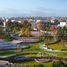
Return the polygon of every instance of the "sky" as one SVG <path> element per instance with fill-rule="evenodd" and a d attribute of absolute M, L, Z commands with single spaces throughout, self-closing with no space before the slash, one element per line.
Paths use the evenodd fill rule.
<path fill-rule="evenodd" d="M 17 16 L 58 16 L 67 17 L 67 0 L 0 0 L 0 17 L 6 16 L 4 17 Z"/>

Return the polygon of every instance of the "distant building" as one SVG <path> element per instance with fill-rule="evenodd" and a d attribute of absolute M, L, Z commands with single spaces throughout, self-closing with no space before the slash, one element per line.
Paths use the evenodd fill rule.
<path fill-rule="evenodd" d="M 44 24 L 42 20 L 37 20 L 36 23 L 37 30 L 44 30 Z"/>
<path fill-rule="evenodd" d="M 11 20 L 11 22 L 15 22 L 15 20 Z"/>
<path fill-rule="evenodd" d="M 51 21 L 51 23 L 54 23 L 55 22 L 52 18 Z"/>
<path fill-rule="evenodd" d="M 61 27 L 67 26 L 67 22 L 59 22 L 61 23 L 57 25 Z"/>
<path fill-rule="evenodd" d="M 37 30 L 36 27 L 36 21 L 32 19 L 29 19 L 28 21 L 31 25 L 31 29 L 33 30 Z"/>
<path fill-rule="evenodd" d="M 31 31 L 31 34 L 36 37 L 39 37 L 43 35 L 44 34 L 40 31 Z"/>
<path fill-rule="evenodd" d="M 18 23 L 21 23 L 23 21 L 18 21 Z"/>

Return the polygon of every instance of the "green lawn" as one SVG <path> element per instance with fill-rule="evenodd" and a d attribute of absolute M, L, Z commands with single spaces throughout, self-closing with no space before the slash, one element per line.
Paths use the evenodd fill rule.
<path fill-rule="evenodd" d="M 56 61 L 44 63 L 32 61 L 30 62 L 26 62 L 18 63 L 18 65 L 23 65 L 21 66 L 26 67 L 27 64 L 29 66 L 27 67 L 67 67 L 67 64 L 66 66 L 59 61 L 57 59 Z M 40 64 L 44 66 L 39 66 Z M 35 65 L 36 66 L 34 66 L 34 65 Z"/>
<path fill-rule="evenodd" d="M 48 54 L 52 56 L 66 57 L 67 57 L 67 52 L 52 52 L 41 49 L 40 48 L 41 45 L 46 44 L 43 42 L 39 42 L 41 43 L 35 43 L 30 45 L 30 48 L 18 50 L 17 49 L 9 50 L 0 50 L 0 56 L 11 56 L 17 54 L 15 53 L 28 52 L 38 52 L 39 53 L 40 52 Z M 52 67 L 53 62 L 42 63 L 38 63 L 34 61 L 29 61 L 31 62 L 27 62 L 17 63 L 20 64 L 27 65 L 27 64 L 31 67 L 35 66 L 33 65 L 43 64 L 44 66 L 45 67 Z M 53 44 L 51 45 L 47 45 L 51 48 L 54 49 L 58 49 L 67 48 L 62 46 L 64 45 L 58 44 Z M 33 57 L 37 57 L 39 55 L 35 54 L 25 54 L 27 55 L 20 54 L 23 56 Z M 53 47 L 52 48 L 52 46 L 53 46 Z"/>
<path fill-rule="evenodd" d="M 27 65 L 30 67 L 63 67 L 67 67 L 67 65 L 65 66 L 63 66 L 65 65 L 60 62 L 60 61 L 56 60 L 58 61 L 48 62 L 44 63 L 32 61 L 30 62 L 26 62 L 18 63 L 19 65 L 23 65 L 25 67 Z M 42 64 L 44 66 L 37 66 L 41 64 Z M 54 64 L 54 66 L 52 65 Z M 56 63 L 54 63 L 54 62 L 55 62 Z M 34 66 L 34 65 L 35 65 L 36 66 Z"/>
<path fill-rule="evenodd" d="M 52 67 L 52 63 L 54 62 L 51 62 L 43 63 L 32 61 L 28 62 L 23 62 L 19 64 L 28 65 L 31 67 L 35 67 L 33 66 L 36 65 L 36 67 L 38 67 L 38 64 L 43 64 L 44 66 L 45 67 Z"/>
<path fill-rule="evenodd" d="M 21 50 L 24 52 L 25 50 L 25 52 L 28 51 L 31 52 L 29 51 L 34 52 L 42 52 L 44 51 L 39 48 L 40 46 L 41 44 L 42 46 L 42 42 L 40 43 L 31 44 L 29 49 L 25 49 Z"/>
<path fill-rule="evenodd" d="M 46 51 L 44 50 L 46 54 L 48 54 L 52 56 L 57 56 L 63 58 L 63 57 L 67 57 L 67 52 L 54 52 Z"/>
<path fill-rule="evenodd" d="M 35 43 L 35 44 L 33 44 L 30 46 L 30 48 L 27 48 L 27 49 L 22 49 L 22 50 L 14 50 L 14 49 L 13 50 L 0 50 L 0 56 L 14 55 L 13 54 L 20 53 L 20 52 L 42 52 L 42 53 L 48 53 L 49 54 L 51 53 L 52 55 L 60 56 L 60 57 L 66 57 L 67 56 L 67 52 L 50 52 L 45 50 L 43 50 L 39 48 L 40 46 L 44 44 L 42 41 L 41 43 Z M 57 45 L 57 46 L 53 45 L 55 49 L 57 48 L 57 49 L 61 49 L 62 48 L 61 45 L 59 46 Z M 35 55 L 32 55 L 32 56 L 35 56 Z M 51 45 L 48 45 L 51 46 Z M 58 47 L 58 48 L 57 47 Z M 61 48 L 60 47 L 61 47 Z M 2 52 L 2 53 L 1 53 Z"/>
<path fill-rule="evenodd" d="M 19 53 L 20 52 L 16 49 L 11 49 L 13 50 L 9 49 L 11 50 L 0 50 L 0 56 L 11 56 L 17 54 L 15 53 Z"/>
<path fill-rule="evenodd" d="M 43 53 L 51 54 L 55 56 L 59 56 L 59 57 L 67 57 L 67 52 L 50 52 L 50 51 L 43 50 L 38 47 L 44 44 L 43 43 L 40 44 L 40 43 L 36 43 L 36 44 L 34 44 L 31 46 L 31 48 L 28 49 L 24 49 L 23 52 L 28 52 L 29 51 L 29 52 L 42 52 Z M 57 46 L 55 47 L 55 44 L 54 47 L 55 47 L 55 49 L 57 48 L 57 49 L 60 49 L 63 47 L 60 48 L 61 45 L 60 46 L 57 45 Z M 58 48 L 57 47 L 58 47 Z M 66 48 L 66 47 L 65 47 Z"/>
<path fill-rule="evenodd" d="M 22 53 L 22 56 L 33 57 L 37 57 L 39 55 L 35 54 L 27 54 L 23 55 Z"/>
<path fill-rule="evenodd" d="M 48 45 L 47 44 L 48 48 L 50 48 L 56 50 L 67 49 L 67 46 L 66 48 L 63 44 L 59 43 L 54 44 Z"/>

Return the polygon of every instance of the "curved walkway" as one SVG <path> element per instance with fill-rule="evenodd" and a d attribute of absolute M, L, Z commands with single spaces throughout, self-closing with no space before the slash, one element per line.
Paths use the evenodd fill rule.
<path fill-rule="evenodd" d="M 57 52 L 67 52 L 67 51 L 55 50 L 50 49 L 52 48 L 48 48 L 45 44 L 41 46 L 40 45 L 40 49 L 47 50 L 45 51 Z"/>
<path fill-rule="evenodd" d="M 67 52 L 67 51 L 55 50 L 54 50 L 50 48 L 49 48 L 44 44 L 45 45 L 41 45 L 40 48 L 41 49 L 52 52 Z M 54 34 L 53 33 L 49 31 L 50 32 L 44 31 L 40 31 L 42 32 L 51 34 L 54 38 L 55 42 L 56 41 L 56 37 L 52 35 Z"/>

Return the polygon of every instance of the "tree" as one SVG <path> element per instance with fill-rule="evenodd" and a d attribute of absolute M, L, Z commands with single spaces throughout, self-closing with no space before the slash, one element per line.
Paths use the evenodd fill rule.
<path fill-rule="evenodd" d="M 8 27 L 11 31 L 12 32 L 16 32 L 16 30 L 19 31 L 22 26 L 22 24 L 21 24 L 16 21 L 13 22 L 9 21 L 6 23 L 7 29 Z"/>
<path fill-rule="evenodd" d="M 12 41 L 13 40 L 13 36 L 12 38 L 9 34 L 5 35 L 4 41 L 5 40 L 6 41 Z"/>
<path fill-rule="evenodd" d="M 19 33 L 23 35 L 24 36 L 28 36 L 26 37 L 31 36 L 31 22 L 30 24 L 27 20 L 23 20 L 25 21 L 22 23 L 22 28 L 21 28 Z"/>
<path fill-rule="evenodd" d="M 51 26 L 50 22 L 46 22 L 48 23 L 45 23 L 45 30 L 48 31 L 50 30 L 50 24 Z"/>
<path fill-rule="evenodd" d="M 61 62 L 59 61 L 54 61 L 52 67 L 62 67 Z"/>
<path fill-rule="evenodd" d="M 25 19 L 22 25 L 23 25 L 23 28 L 27 28 L 31 30 L 31 23 L 30 23 L 26 20 Z"/>
<path fill-rule="evenodd" d="M 30 32 L 29 28 L 22 28 L 20 32 L 20 34 L 22 34 L 24 36 L 30 36 L 31 34 L 31 30 Z"/>
<path fill-rule="evenodd" d="M 44 23 L 41 21 L 37 23 L 37 29 L 40 30 L 44 30 Z"/>
<path fill-rule="evenodd" d="M 42 64 L 39 64 L 35 67 L 46 67 Z"/>
<path fill-rule="evenodd" d="M 62 29 L 62 27 L 58 27 L 57 32 L 57 34 L 58 38 L 62 41 L 60 42 L 64 44 L 64 41 L 67 41 L 67 27 L 64 26 Z"/>

